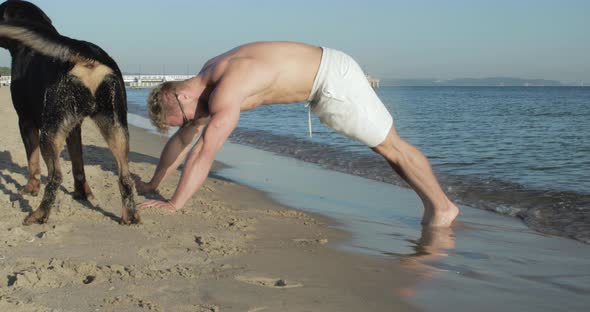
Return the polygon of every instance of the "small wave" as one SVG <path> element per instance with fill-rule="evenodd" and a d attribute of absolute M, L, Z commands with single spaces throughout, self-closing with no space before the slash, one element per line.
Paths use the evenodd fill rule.
<path fill-rule="evenodd" d="M 542 171 L 557 170 L 561 170 L 563 169 L 563 165 L 561 166 L 531 166 L 525 167 L 529 170 L 536 171 Z"/>
<path fill-rule="evenodd" d="M 565 117 L 576 116 L 580 116 L 579 113 L 571 112 L 544 112 L 542 113 L 534 113 L 529 116 L 534 117 Z"/>

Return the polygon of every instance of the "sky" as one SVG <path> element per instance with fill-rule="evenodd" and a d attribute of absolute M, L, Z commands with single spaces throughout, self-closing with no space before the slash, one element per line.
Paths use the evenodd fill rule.
<path fill-rule="evenodd" d="M 113 56 L 124 73 L 195 74 L 208 59 L 234 47 L 252 41 L 282 40 L 303 42 L 342 50 L 354 57 L 366 72 L 381 78 L 428 78 L 445 79 L 469 77 L 473 78 L 507 76 L 534 79 L 552 79 L 567 82 L 590 82 L 590 0 L 497 0 L 493 1 L 473 0 L 256 0 L 104 0 L 100 1 L 68 0 L 38 0 L 33 2 L 43 9 L 63 36 L 94 42 Z M 10 54 L 3 49 L 0 53 L 0 66 L 10 66 Z"/>

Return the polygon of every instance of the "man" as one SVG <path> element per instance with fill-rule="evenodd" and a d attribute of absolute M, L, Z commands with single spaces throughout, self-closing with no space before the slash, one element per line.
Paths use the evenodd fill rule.
<path fill-rule="evenodd" d="M 147 184 L 137 180 L 136 187 L 140 193 L 152 192 L 186 159 L 185 168 L 173 197 L 167 201 L 149 200 L 139 205 L 140 209 L 152 206 L 174 211 L 182 208 L 189 199 L 204 183 L 217 153 L 237 125 L 241 111 L 253 109 L 260 105 L 283 103 L 309 102 L 314 113 L 318 115 L 322 123 L 351 138 L 364 143 L 386 159 L 394 170 L 417 192 L 424 204 L 423 224 L 433 226 L 449 226 L 458 214 L 459 210 L 446 196 L 437 181 L 425 156 L 414 147 L 400 138 L 394 129 L 392 117 L 372 89 L 360 67 L 351 57 L 337 50 L 290 42 L 256 42 L 237 47 L 208 61 L 197 76 L 181 82 L 166 82 L 153 90 L 148 99 L 149 113 L 153 124 L 161 131 L 166 131 L 169 126 L 180 126 L 179 130 L 171 137 L 164 149 L 153 177 Z M 191 143 L 198 138 L 197 144 L 191 148 Z"/>

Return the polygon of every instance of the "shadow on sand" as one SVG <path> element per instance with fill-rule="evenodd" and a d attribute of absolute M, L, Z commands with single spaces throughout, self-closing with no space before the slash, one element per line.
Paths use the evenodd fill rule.
<path fill-rule="evenodd" d="M 14 162 L 10 151 L 0 151 L 0 168 L 5 169 L 4 173 L 0 171 L 0 178 L 5 183 L 0 183 L 0 192 L 8 195 L 11 202 L 18 202 L 21 211 L 29 213 L 34 210 L 29 199 L 30 195 L 24 195 L 14 191 L 12 189 L 20 190 L 25 186 L 16 181 L 26 179 L 28 172 L 28 168 L 21 166 Z M 115 160 L 108 148 L 101 147 L 93 145 L 85 145 L 83 148 L 85 166 L 99 166 L 101 170 L 111 172 L 115 175 L 115 180 L 117 175 L 117 168 Z M 118 222 L 120 217 L 87 200 L 74 199 L 87 208 L 98 212 L 114 221 Z M 129 157 L 130 162 L 155 164 L 159 163 L 157 158 L 134 152 L 130 152 Z M 62 164 L 70 161 L 70 157 L 65 149 L 61 152 Z M 59 190 L 73 197 L 73 191 L 69 191 L 62 185 Z M 164 199 L 158 192 L 147 196 L 154 199 Z M 42 189 L 48 179 L 43 174 L 41 178 L 42 184 Z M 72 177 L 71 175 L 64 171 L 64 180 Z M 137 174 L 131 173 L 132 178 L 137 178 Z M 89 183 L 92 190 L 92 180 Z M 7 186 L 13 184 L 14 188 Z"/>

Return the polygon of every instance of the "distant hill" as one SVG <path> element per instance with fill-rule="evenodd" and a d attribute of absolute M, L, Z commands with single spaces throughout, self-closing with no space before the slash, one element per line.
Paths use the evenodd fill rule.
<path fill-rule="evenodd" d="M 11 75 L 11 71 L 9 67 L 0 67 L 0 75 L 4 76 L 8 76 Z"/>
<path fill-rule="evenodd" d="M 565 86 L 560 81 L 540 79 L 525 79 L 509 77 L 491 77 L 487 78 L 463 78 L 442 80 L 438 79 L 389 79 L 385 78 L 381 79 L 381 85 L 384 86 Z"/>

